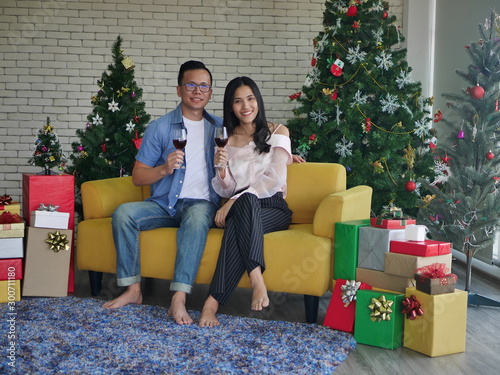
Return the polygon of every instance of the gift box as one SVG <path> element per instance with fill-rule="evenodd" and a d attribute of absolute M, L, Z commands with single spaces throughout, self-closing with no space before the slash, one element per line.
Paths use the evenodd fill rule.
<path fill-rule="evenodd" d="M 359 228 L 358 267 L 382 271 L 384 270 L 385 258 L 385 253 L 389 251 L 391 241 L 398 240 L 403 240 L 405 236 L 405 229 L 387 229 L 377 228 L 369 226 Z"/>
<path fill-rule="evenodd" d="M 25 224 L 23 221 L 22 223 L 18 223 L 0 224 L 0 238 L 13 238 L 24 237 L 25 228 Z"/>
<path fill-rule="evenodd" d="M 31 296 L 58 297 L 67 296 L 68 286 L 68 270 L 70 262 L 70 246 L 72 239 L 72 230 L 59 230 L 40 228 L 28 227 L 23 288 L 23 296 Z"/>
<path fill-rule="evenodd" d="M 3 212 L 9 212 L 12 214 L 16 214 L 20 215 L 21 213 L 21 206 L 19 202 L 13 202 L 15 203 L 7 204 L 0 204 L 0 213 Z"/>
<path fill-rule="evenodd" d="M 389 229 L 401 229 L 405 228 L 405 226 L 412 224 L 416 224 L 416 220 L 414 219 L 393 219 L 375 218 L 371 218 L 370 220 L 371 226 L 380 228 Z"/>
<path fill-rule="evenodd" d="M 383 289 L 389 291 L 404 293 L 407 287 L 415 287 L 415 279 L 413 278 L 392 275 L 381 271 L 374 270 L 361 268 L 356 268 L 356 281 L 364 282 L 370 285 L 374 288 Z"/>
<path fill-rule="evenodd" d="M 425 241 L 426 239 L 426 235 L 428 231 L 427 227 L 424 225 L 420 225 L 410 224 L 412 225 L 407 225 L 405 229 L 405 240 L 410 241 Z"/>
<path fill-rule="evenodd" d="M 351 280 L 355 279 L 358 259 L 359 227 L 370 226 L 370 222 L 367 218 L 366 220 L 360 220 L 341 222 L 335 223 L 334 254 L 334 279 L 338 279 Z"/>
<path fill-rule="evenodd" d="M 23 197 L 22 201 L 24 218 L 28 226 L 31 226 L 31 212 L 37 210 L 42 203 L 47 205 L 51 204 L 58 207 L 58 212 L 65 212 L 70 214 L 69 218 L 68 227 L 70 230 L 74 230 L 74 208 L 75 204 L 74 193 L 74 176 L 69 174 L 53 175 L 23 174 L 22 188 L 23 190 Z M 73 244 L 71 244 L 71 256 L 69 269 L 68 292 L 74 292 L 74 269 Z"/>
<path fill-rule="evenodd" d="M 18 280 L 22 279 L 23 271 L 23 266 L 21 257 L 14 259 L 0 259 L 0 281 L 7 280 Z"/>
<path fill-rule="evenodd" d="M 385 255 L 385 265 L 384 272 L 390 274 L 405 277 L 413 278 L 416 270 L 419 268 L 436 263 L 444 263 L 450 270 L 452 265 L 452 253 L 443 255 L 424 257 L 390 252 L 386 252 Z"/>
<path fill-rule="evenodd" d="M 456 290 L 452 293 L 437 295 L 430 295 L 418 290 L 415 288 L 408 288 L 405 294 L 407 298 L 413 295 L 420 304 L 423 314 L 412 320 L 404 318 L 404 339 L 403 346 L 432 357 L 464 352 L 466 341 L 466 332 L 467 310 L 468 293 L 460 290 Z"/>
<path fill-rule="evenodd" d="M 371 286 L 365 283 L 356 283 L 354 280 L 350 281 L 341 279 L 337 279 L 324 320 L 323 325 L 334 329 L 352 333 L 354 330 L 354 326 L 356 299 L 356 294 L 359 289 L 371 289 Z"/>
<path fill-rule="evenodd" d="M 390 349 L 394 349 L 403 345 L 403 315 L 401 312 L 401 303 L 404 298 L 404 294 L 375 291 L 376 290 L 359 290 L 357 294 L 354 336 L 357 343 Z"/>
<path fill-rule="evenodd" d="M 415 285 L 417 290 L 421 291 L 430 295 L 435 295 L 449 293 L 453 293 L 455 289 L 456 279 L 452 276 L 448 276 L 436 278 L 432 278 L 423 276 L 415 273 Z"/>
<path fill-rule="evenodd" d="M 419 242 L 411 241 L 401 241 L 397 240 L 391 242 L 390 247 L 390 251 L 392 252 L 417 256 L 435 256 L 447 254 L 451 254 L 451 243 L 447 242 L 427 240 Z"/>
<path fill-rule="evenodd" d="M 0 303 L 20 301 L 21 299 L 21 284 L 20 280 L 2 280 L 0 283 Z"/>
<path fill-rule="evenodd" d="M 68 227 L 70 214 L 65 212 L 61 212 L 53 211 L 54 212 L 46 211 L 40 211 L 38 210 L 31 213 L 31 226 L 39 228 L 67 229 L 69 229 Z"/>
<path fill-rule="evenodd" d="M 0 259 L 17 258 L 21 258 L 24 256 L 23 251 L 23 237 L 17 238 L 0 238 Z"/>

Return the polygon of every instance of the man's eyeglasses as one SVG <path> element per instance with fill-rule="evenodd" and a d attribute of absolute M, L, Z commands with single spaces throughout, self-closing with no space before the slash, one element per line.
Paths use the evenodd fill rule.
<path fill-rule="evenodd" d="M 193 83 L 187 83 L 183 85 L 187 88 L 185 89 L 190 92 L 195 91 L 196 87 L 198 87 L 201 92 L 205 93 L 210 91 L 211 87 L 210 85 L 206 84 L 200 84 L 200 85 Z"/>

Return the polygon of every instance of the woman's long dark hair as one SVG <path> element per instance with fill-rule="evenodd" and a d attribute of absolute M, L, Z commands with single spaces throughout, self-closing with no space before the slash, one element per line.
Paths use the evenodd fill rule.
<path fill-rule="evenodd" d="M 227 129 L 229 136 L 233 134 L 240 122 L 232 110 L 235 92 L 240 86 L 249 86 L 253 93 L 257 101 L 258 107 L 258 113 L 254 122 L 256 127 L 253 139 L 257 149 L 261 152 L 270 152 L 270 146 L 267 142 L 271 135 L 267 120 L 266 121 L 265 110 L 263 100 L 259 89 L 255 82 L 250 78 L 245 76 L 241 76 L 230 81 L 226 87 L 224 96 L 223 109 L 223 124 Z"/>

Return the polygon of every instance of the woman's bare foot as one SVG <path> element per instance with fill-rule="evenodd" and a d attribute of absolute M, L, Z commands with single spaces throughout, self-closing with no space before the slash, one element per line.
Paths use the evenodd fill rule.
<path fill-rule="evenodd" d="M 212 327 L 220 325 L 220 323 L 216 317 L 216 313 L 218 309 L 219 304 L 217 300 L 216 300 L 211 296 L 209 296 L 206 301 L 202 310 L 200 318 L 199 327 Z"/>
<path fill-rule="evenodd" d="M 187 312 L 185 305 L 186 299 L 186 293 L 178 291 L 173 295 L 170 307 L 168 310 L 168 315 L 173 317 L 176 323 L 182 325 L 187 324 L 191 324 L 194 322 Z"/>
<path fill-rule="evenodd" d="M 253 270 L 249 274 L 253 291 L 251 305 L 251 309 L 255 311 L 260 311 L 264 308 L 269 306 L 269 298 L 267 293 L 267 289 L 262 275 L 261 269 L 262 268 L 258 267 Z"/>
<path fill-rule="evenodd" d="M 116 298 L 103 304 L 102 307 L 108 309 L 113 309 L 122 307 L 127 305 L 131 303 L 136 304 L 142 304 L 142 295 L 140 287 L 140 283 L 136 283 L 127 287 L 127 290 L 123 294 Z"/>

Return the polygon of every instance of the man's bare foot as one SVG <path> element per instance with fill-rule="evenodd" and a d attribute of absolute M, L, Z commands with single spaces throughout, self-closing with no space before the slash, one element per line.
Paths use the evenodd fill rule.
<path fill-rule="evenodd" d="M 220 323 L 216 317 L 216 313 L 218 309 L 219 304 L 217 300 L 216 300 L 211 296 L 209 296 L 206 301 L 202 310 L 200 318 L 199 327 L 212 327 L 220 325 Z"/>
<path fill-rule="evenodd" d="M 191 324 L 194 322 L 187 312 L 185 305 L 186 299 L 186 292 L 174 292 L 171 303 L 170 307 L 168 310 L 168 315 L 173 317 L 176 323 L 182 325 L 187 324 Z"/>
<path fill-rule="evenodd" d="M 269 306 L 269 298 L 267 293 L 267 289 L 262 275 L 261 269 L 262 268 L 258 267 L 250 272 L 251 285 L 253 290 L 251 306 L 251 310 L 260 311 L 264 308 Z"/>
<path fill-rule="evenodd" d="M 108 309 L 114 309 L 122 307 L 127 305 L 131 303 L 136 304 L 142 304 L 142 295 L 140 287 L 140 283 L 136 283 L 127 287 L 127 290 L 123 294 L 116 298 L 103 304 L 102 307 Z"/>

